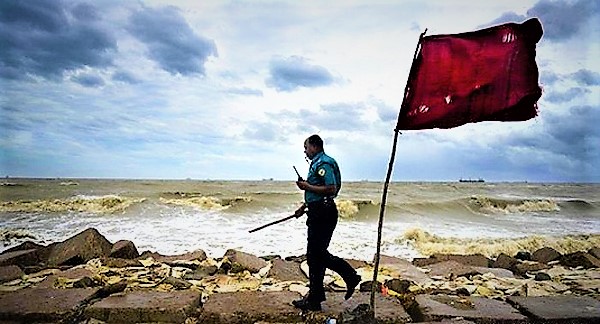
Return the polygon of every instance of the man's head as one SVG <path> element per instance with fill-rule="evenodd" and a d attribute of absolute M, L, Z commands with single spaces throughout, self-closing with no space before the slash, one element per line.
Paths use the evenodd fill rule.
<path fill-rule="evenodd" d="M 316 135 L 312 135 L 305 140 L 304 145 L 305 150 L 304 151 L 306 155 L 309 159 L 311 159 L 318 153 L 323 151 L 323 141 L 319 136 L 315 134 Z"/>

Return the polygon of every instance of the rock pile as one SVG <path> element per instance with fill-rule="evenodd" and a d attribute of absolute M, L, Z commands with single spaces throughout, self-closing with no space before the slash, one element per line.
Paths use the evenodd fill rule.
<path fill-rule="evenodd" d="M 241 251 L 229 250 L 220 258 L 209 258 L 202 249 L 181 255 L 167 256 L 151 252 L 139 253 L 131 241 L 110 242 L 94 229 L 88 229 L 65 241 L 46 246 L 24 243 L 0 255 L 0 320 L 24 320 L 58 322 L 71 318 L 80 321 L 137 322 L 170 317 L 176 322 L 221 322 L 208 310 L 212 308 L 228 313 L 222 309 L 238 307 L 228 304 L 227 300 L 243 300 L 238 293 L 253 292 L 267 296 L 282 296 L 286 301 L 283 305 L 273 306 L 278 311 L 296 313 L 287 300 L 308 293 L 307 263 L 303 257 L 282 258 L 275 256 L 261 258 Z M 378 275 L 380 296 L 391 298 L 408 310 L 414 321 L 422 315 L 415 303 L 436 303 L 440 300 L 483 298 L 509 303 L 513 298 L 549 296 L 583 296 L 592 300 L 600 301 L 600 265 L 599 248 L 563 255 L 549 247 L 513 256 L 502 254 L 493 260 L 481 255 L 455 255 L 441 254 L 409 261 L 389 256 L 382 256 Z M 363 279 L 360 290 L 366 293 L 370 291 L 373 271 L 372 264 L 364 261 L 349 260 Z M 150 311 L 127 311 L 122 308 L 134 299 L 133 305 L 155 310 L 157 303 L 172 305 L 174 313 L 155 315 Z M 64 310 L 59 303 L 41 311 L 33 296 L 60 296 L 64 301 L 61 305 L 77 305 Z M 328 271 L 325 281 L 328 290 L 332 296 L 345 290 L 344 281 L 336 274 Z M 357 312 L 341 309 L 338 318 L 355 318 Z M 402 323 L 412 320 L 404 313 L 397 322 Z M 281 314 L 268 317 L 282 319 Z M 256 322 L 268 318 L 258 316 Z M 55 290 L 66 291 L 57 294 Z M 216 294 L 221 297 L 210 298 Z M 427 296 L 446 296 L 433 298 Z"/>

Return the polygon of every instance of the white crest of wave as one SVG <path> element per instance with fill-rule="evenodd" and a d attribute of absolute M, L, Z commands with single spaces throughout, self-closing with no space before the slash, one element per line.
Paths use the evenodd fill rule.
<path fill-rule="evenodd" d="M 543 247 L 551 247 L 563 254 L 587 250 L 593 247 L 600 246 L 600 234 L 555 236 L 547 236 L 535 235 L 518 238 L 466 238 L 444 237 L 438 236 L 425 231 L 419 228 L 414 228 L 406 231 L 401 238 L 397 239 L 398 242 L 407 243 L 412 246 L 422 255 L 429 256 L 437 253 L 444 254 L 475 254 L 480 253 L 488 257 L 496 257 L 502 253 L 510 255 L 515 255 L 520 251 L 526 251 L 533 252 Z"/>
<path fill-rule="evenodd" d="M 472 201 L 479 207 L 481 212 L 494 214 L 503 213 L 508 214 L 517 213 L 540 212 L 550 212 L 559 211 L 560 209 L 558 205 L 555 201 L 547 199 L 535 200 L 513 201 L 515 202 L 493 199 L 486 197 L 472 197 Z"/>
<path fill-rule="evenodd" d="M 0 212 L 66 212 L 71 211 L 97 213 L 113 213 L 125 210 L 133 204 L 142 202 L 146 199 L 140 199 L 116 196 L 117 195 L 109 195 L 105 196 L 78 196 L 67 199 L 41 200 L 35 201 L 10 201 L 0 203 Z"/>

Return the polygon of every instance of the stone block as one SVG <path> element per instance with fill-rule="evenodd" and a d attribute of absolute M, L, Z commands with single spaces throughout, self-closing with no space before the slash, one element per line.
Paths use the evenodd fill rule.
<path fill-rule="evenodd" d="M 292 306 L 291 302 L 301 297 L 298 293 L 287 291 L 274 292 L 242 291 L 244 292 L 220 293 L 211 295 L 203 306 L 202 312 L 199 318 L 199 323 L 218 324 L 254 323 L 259 321 L 272 322 L 302 322 L 300 311 Z"/>
<path fill-rule="evenodd" d="M 523 297 L 512 296 L 508 298 L 508 302 L 514 305 L 524 313 L 532 317 L 537 321 L 544 323 L 568 323 L 572 324 L 581 323 L 600 323 L 600 301 L 588 296 L 559 295 L 555 296 Z"/>
<path fill-rule="evenodd" d="M 569 254 L 563 255 L 560 259 L 560 264 L 566 266 L 574 268 L 580 266 L 586 269 L 593 268 L 600 268 L 600 260 L 588 253 L 584 252 L 576 252 Z"/>
<path fill-rule="evenodd" d="M 439 321 L 458 317 L 479 323 L 527 323 L 528 319 L 517 310 L 506 303 L 501 301 L 479 297 L 464 297 L 444 295 L 417 295 L 415 298 L 416 305 L 411 309 L 411 316 L 417 321 Z"/>
<path fill-rule="evenodd" d="M 532 254 L 531 259 L 532 261 L 536 261 L 542 263 L 546 263 L 546 264 L 552 261 L 557 260 L 563 255 L 554 249 L 550 247 L 544 247 L 542 248 L 537 250 Z"/>
<path fill-rule="evenodd" d="M 272 262 L 272 266 L 268 273 L 268 277 L 274 278 L 281 281 L 298 281 L 307 282 L 308 280 L 300 268 L 300 264 L 292 261 L 287 261 L 280 259 L 273 259 Z"/>
<path fill-rule="evenodd" d="M 241 272 L 247 270 L 253 273 L 257 272 L 264 267 L 265 267 L 269 264 L 267 262 L 260 258 L 251 254 L 231 249 L 229 249 L 225 254 L 223 263 L 228 264 L 231 268 L 227 269 L 234 273 Z M 228 259 L 229 263 L 225 261 Z"/>
<path fill-rule="evenodd" d="M 22 278 L 20 277 L 24 275 L 24 273 L 19 267 L 14 265 L 9 265 L 11 266 L 0 266 L 0 283 L 11 281 L 15 279 Z"/>
<path fill-rule="evenodd" d="M 85 316 L 108 323 L 125 323 L 158 322 L 183 323 L 189 317 L 198 315 L 200 304 L 200 293 L 191 291 L 177 291 L 169 292 L 147 291 L 131 291 L 123 294 L 113 295 L 101 300 L 90 306 L 85 311 Z"/>
<path fill-rule="evenodd" d="M 84 263 L 94 258 L 108 256 L 112 248 L 112 244 L 94 228 L 89 228 L 66 240 L 52 246 L 48 259 L 48 264 L 53 266 L 60 265 L 76 265 Z"/>
<path fill-rule="evenodd" d="M 409 280 L 419 284 L 424 284 L 431 281 L 431 278 L 417 267 L 410 262 L 406 260 L 394 257 L 389 256 L 381 255 L 379 269 L 388 269 L 394 277 Z"/>
<path fill-rule="evenodd" d="M 501 268 L 509 270 L 512 270 L 515 265 L 519 263 L 520 262 L 516 259 L 506 254 L 502 253 L 496 258 L 492 265 L 493 268 Z"/>
<path fill-rule="evenodd" d="M 139 257 L 139 253 L 133 242 L 126 240 L 120 240 L 113 245 L 111 250 L 108 256 L 114 258 L 129 259 L 134 259 Z"/>
<path fill-rule="evenodd" d="M 327 300 L 322 303 L 322 310 L 325 314 L 326 317 L 341 319 L 343 315 L 357 308 L 359 305 L 363 304 L 370 305 L 370 292 L 357 292 L 348 300 L 344 300 L 344 293 L 330 293 L 326 294 Z M 398 299 L 394 297 L 384 296 L 380 294 L 376 294 L 375 303 L 375 317 L 378 323 L 406 323 L 412 321 L 410 315 L 407 313 Z"/>
<path fill-rule="evenodd" d="M 89 289 L 42 289 L 34 288 L 32 289 L 24 289 L 9 293 L 0 294 L 0 320 L 7 320 L 24 323 L 39 322 L 58 322 L 72 315 L 76 308 L 84 302 L 94 297 L 98 290 L 97 288 Z"/>

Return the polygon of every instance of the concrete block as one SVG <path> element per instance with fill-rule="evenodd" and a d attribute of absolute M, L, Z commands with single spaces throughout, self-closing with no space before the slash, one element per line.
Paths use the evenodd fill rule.
<path fill-rule="evenodd" d="M 547 323 L 600 323 L 600 301 L 588 296 L 579 296 L 557 295 L 555 296 L 525 297 L 512 296 L 508 298 L 508 302 L 514 305 L 524 313 L 537 320 Z"/>

